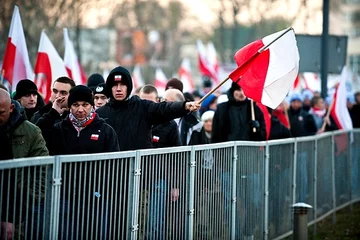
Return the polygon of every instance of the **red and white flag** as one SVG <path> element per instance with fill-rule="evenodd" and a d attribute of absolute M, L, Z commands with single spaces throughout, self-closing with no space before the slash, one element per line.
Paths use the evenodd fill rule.
<path fill-rule="evenodd" d="M 213 43 L 211 42 L 210 41 L 207 45 L 207 56 L 209 65 L 212 70 L 213 68 L 214 75 L 213 79 L 216 85 L 217 84 L 219 83 L 219 64 L 217 55 L 216 50 Z"/>
<path fill-rule="evenodd" d="M 165 75 L 163 71 L 159 68 L 157 68 L 155 74 L 155 76 L 154 85 L 157 90 L 160 96 L 161 95 L 163 94 L 165 90 L 166 84 L 168 80 Z"/>
<path fill-rule="evenodd" d="M 349 76 L 348 75 L 349 73 L 345 65 L 342 71 L 340 79 L 340 83 L 337 85 L 334 96 L 331 111 L 331 115 L 339 129 L 348 130 L 353 129 L 352 121 L 347 107 L 347 101 L 346 82 Z"/>
<path fill-rule="evenodd" d="M 34 82 L 35 82 L 40 92 L 43 94 L 45 102 L 49 101 L 51 94 L 51 88 L 53 81 L 60 77 L 65 76 L 69 77 L 66 70 L 65 65 L 62 59 L 57 52 L 55 48 L 43 30 L 41 34 L 40 42 L 36 61 L 35 66 L 35 78 Z"/>
<path fill-rule="evenodd" d="M 3 60 L 2 69 L 1 74 L 3 74 L 4 85 L 8 88 L 10 92 L 15 91 L 16 86 L 19 81 L 23 79 L 33 79 L 34 73 L 30 63 L 27 47 L 20 15 L 19 10 L 17 6 L 15 6 L 10 27 L 7 43 Z"/>
<path fill-rule="evenodd" d="M 246 96 L 254 100 L 274 109 L 282 102 L 293 85 L 298 74 L 299 66 L 299 55 L 294 31 L 290 28 L 282 31 L 275 33 L 253 42 L 240 49 L 235 55 L 234 58 L 238 66 L 228 77 L 237 83 L 242 88 Z"/>
<path fill-rule="evenodd" d="M 67 28 L 63 28 L 64 40 L 65 49 L 64 56 L 64 61 L 66 69 L 70 78 L 73 79 L 76 85 L 86 85 L 87 79 L 87 78 L 81 66 L 74 48 L 73 44 L 70 39 L 69 37 Z"/>
<path fill-rule="evenodd" d="M 215 69 L 216 65 L 210 63 L 214 63 L 213 57 L 214 53 L 210 50 L 210 54 L 209 51 L 209 46 L 207 50 L 201 40 L 197 40 L 198 60 L 198 65 L 200 73 L 204 76 L 207 76 L 212 79 L 212 80 L 216 85 L 218 82 L 218 73 Z"/>
<path fill-rule="evenodd" d="M 133 85 L 133 91 L 137 90 L 136 89 L 145 85 L 142 75 L 141 74 L 140 67 L 137 63 L 137 65 L 135 65 L 132 73 Z"/>
<path fill-rule="evenodd" d="M 190 61 L 188 58 L 184 58 L 179 69 L 178 73 L 180 81 L 183 83 L 183 92 L 192 92 L 194 89 L 194 83 L 192 78 L 191 75 Z"/>

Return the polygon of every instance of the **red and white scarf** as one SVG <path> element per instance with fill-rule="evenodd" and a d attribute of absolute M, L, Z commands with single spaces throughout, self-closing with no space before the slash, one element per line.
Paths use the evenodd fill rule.
<path fill-rule="evenodd" d="M 69 119 L 72 124 L 76 130 L 80 133 L 80 131 L 90 124 L 94 119 L 96 115 L 95 109 L 93 108 L 92 108 L 88 115 L 84 120 L 80 120 L 76 119 L 76 118 L 70 111 L 69 115 Z"/>

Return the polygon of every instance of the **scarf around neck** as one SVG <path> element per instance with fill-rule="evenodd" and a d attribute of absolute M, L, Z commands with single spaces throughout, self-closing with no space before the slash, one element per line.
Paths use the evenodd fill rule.
<path fill-rule="evenodd" d="M 92 107 L 92 108 L 88 115 L 84 120 L 80 120 L 76 119 L 74 115 L 70 112 L 69 115 L 69 119 L 72 124 L 76 130 L 80 133 L 80 131 L 90 124 L 95 118 L 96 114 L 94 107 Z"/>
<path fill-rule="evenodd" d="M 316 108 L 311 108 L 310 110 L 310 114 L 311 113 L 321 118 L 322 118 L 324 117 L 326 113 L 326 109 L 320 110 L 322 109 Z"/>

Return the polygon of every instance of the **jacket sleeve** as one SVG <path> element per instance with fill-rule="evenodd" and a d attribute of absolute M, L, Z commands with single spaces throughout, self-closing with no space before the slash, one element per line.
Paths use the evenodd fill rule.
<path fill-rule="evenodd" d="M 119 143 L 118 142 L 118 138 L 116 133 L 114 129 L 109 125 L 105 123 L 104 123 L 106 130 L 105 150 L 107 152 L 115 152 L 120 151 Z"/>
<path fill-rule="evenodd" d="M 34 134 L 32 134 L 32 136 L 30 148 L 28 157 L 44 156 L 48 156 L 49 154 L 49 152 L 46 146 L 46 143 L 42 135 L 41 131 L 38 127 L 34 125 L 35 129 Z"/>
<path fill-rule="evenodd" d="M 48 148 L 52 138 L 51 136 L 51 132 L 55 124 L 57 119 L 60 119 L 60 115 L 55 109 L 51 108 L 49 112 L 45 114 L 41 117 L 39 119 L 36 123 L 36 124 L 41 130 L 43 136 L 45 140 Z"/>
<path fill-rule="evenodd" d="M 176 118 L 182 117 L 183 116 L 189 112 L 185 110 L 185 102 L 163 102 L 157 103 L 145 100 L 142 100 L 144 105 L 145 103 L 146 105 L 148 118 L 151 125 L 155 125 L 165 123 Z"/>

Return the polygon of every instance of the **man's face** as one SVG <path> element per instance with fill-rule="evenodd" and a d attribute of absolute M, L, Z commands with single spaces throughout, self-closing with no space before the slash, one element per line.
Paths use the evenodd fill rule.
<path fill-rule="evenodd" d="M 291 107 L 292 109 L 297 110 L 301 108 L 302 106 L 302 102 L 299 100 L 293 100 L 291 103 Z"/>
<path fill-rule="evenodd" d="M 155 102 L 158 102 L 158 95 L 157 97 L 156 93 L 153 92 L 148 94 L 141 91 L 139 95 L 140 98 L 143 99 Z"/>
<path fill-rule="evenodd" d="M 245 101 L 246 99 L 246 97 L 242 89 L 238 89 L 240 90 L 235 90 L 233 94 L 235 100 L 238 101 Z"/>
<path fill-rule="evenodd" d="M 205 131 L 211 133 L 212 131 L 212 119 L 208 119 L 210 120 L 206 120 L 203 125 Z"/>
<path fill-rule="evenodd" d="M 74 115 L 77 120 L 84 120 L 89 114 L 92 108 L 92 106 L 90 103 L 83 101 L 78 101 L 74 103 L 73 103 L 70 108 L 71 113 Z"/>
<path fill-rule="evenodd" d="M 71 85 L 66 83 L 56 82 L 53 85 L 51 97 L 50 98 L 51 102 L 52 102 L 56 101 L 54 100 L 60 97 L 64 97 L 65 99 L 61 107 L 63 108 L 67 108 L 67 102 L 69 94 L 70 88 L 71 90 Z"/>
<path fill-rule="evenodd" d="M 325 109 L 325 104 L 323 99 L 321 97 L 321 100 L 320 98 L 315 106 L 317 108 L 321 110 Z"/>
<path fill-rule="evenodd" d="M 3 126 L 8 122 L 10 115 L 12 112 L 14 108 L 14 105 L 9 102 L 2 101 L 1 103 L 0 101 L 0 126 Z"/>
<path fill-rule="evenodd" d="M 116 82 L 112 88 L 112 94 L 115 100 L 120 101 L 122 101 L 126 99 L 127 95 L 127 87 L 124 83 L 120 82 Z"/>
<path fill-rule="evenodd" d="M 108 99 L 104 94 L 96 94 L 94 95 L 94 99 L 95 107 L 98 108 L 99 108 L 103 106 L 107 103 Z"/>
<path fill-rule="evenodd" d="M 37 99 L 38 95 L 33 93 L 32 93 L 21 97 L 19 100 L 20 103 L 24 108 L 29 109 L 35 108 L 37 103 Z"/>

